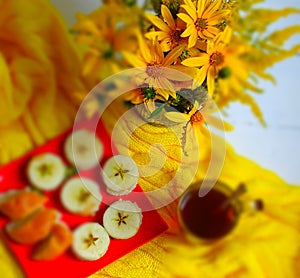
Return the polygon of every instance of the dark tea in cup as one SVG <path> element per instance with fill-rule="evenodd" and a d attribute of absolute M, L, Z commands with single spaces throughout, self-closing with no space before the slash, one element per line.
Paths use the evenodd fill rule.
<path fill-rule="evenodd" d="M 180 222 L 186 230 L 198 238 L 209 239 L 214 239 L 222 237 L 228 234 L 236 226 L 241 210 L 241 203 L 236 198 L 232 198 L 234 192 L 228 186 L 218 181 L 214 186 L 205 196 L 201 197 L 199 195 L 199 190 L 202 183 L 200 182 L 194 184 L 187 189 L 182 196 L 179 203 L 178 210 Z"/>

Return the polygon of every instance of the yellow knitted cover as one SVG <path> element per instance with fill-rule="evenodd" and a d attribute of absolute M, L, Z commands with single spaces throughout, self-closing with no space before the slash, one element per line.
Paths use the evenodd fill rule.
<path fill-rule="evenodd" d="M 94 277 L 204 277 L 208 278 L 241 277 L 300 278 L 300 187 L 288 185 L 274 173 L 262 168 L 257 164 L 235 153 L 231 146 L 227 146 L 226 160 L 220 178 L 234 188 L 241 182 L 247 183 L 248 191 L 243 198 L 247 200 L 262 198 L 265 204 L 264 212 L 254 213 L 248 212 L 244 213 L 238 226 L 229 236 L 219 241 L 208 244 L 204 242 L 192 243 L 185 237 L 178 224 L 177 217 L 177 200 L 159 210 L 170 227 L 166 233 L 127 255 L 91 276 Z M 1 49 L 0 56 L 1 94 L 0 109 L 0 164 L 6 163 L 59 133 L 71 125 L 77 107 L 73 93 L 82 89 L 78 71 L 74 63 L 79 63 L 76 54 L 70 44 L 60 20 L 45 1 L 36 0 L 26 1 L 0 0 Z M 143 146 L 139 141 L 129 140 L 129 152 L 140 165 L 149 160 L 147 146 L 157 141 L 164 146 L 167 158 L 163 168 L 153 177 L 140 179 L 140 184 L 145 191 L 153 190 L 172 177 L 178 168 L 177 158 L 180 153 L 174 134 L 167 129 L 158 128 L 152 125 L 147 125 L 135 131 L 135 138 L 143 138 Z M 22 272 L 3 245 L 0 244 L 0 277 L 15 278 L 22 277 Z M 210 145 L 205 138 L 198 138 L 204 150 L 196 177 L 197 180 L 204 176 L 209 162 Z M 116 102 L 106 111 L 105 122 L 110 131 L 122 112 L 120 104 Z M 32 18 L 39 17 L 39 24 L 34 24 Z M 120 142 L 119 147 L 121 152 L 126 151 Z M 129 134 L 124 133 L 124 139 Z"/>

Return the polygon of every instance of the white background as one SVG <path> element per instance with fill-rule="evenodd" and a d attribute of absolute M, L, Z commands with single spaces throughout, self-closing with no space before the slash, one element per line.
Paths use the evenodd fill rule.
<path fill-rule="evenodd" d="M 273 74 L 277 81 L 276 85 L 266 82 L 260 81 L 258 85 L 264 89 L 264 94 L 255 96 L 264 114 L 265 119 L 267 123 L 267 128 L 262 127 L 247 107 L 237 103 L 232 104 L 227 110 L 228 116 L 226 120 L 235 126 L 235 131 L 226 134 L 227 140 L 232 144 L 237 152 L 254 160 L 264 167 L 272 170 L 276 172 L 285 180 L 290 183 L 300 184 L 300 108 L 300 77 L 299 73 L 300 67 L 300 52 L 299 55 L 277 64 L 272 68 L 270 68 L 269 73 Z M 50 0 L 61 12 L 70 26 L 75 23 L 75 19 L 74 15 L 79 11 L 87 13 L 97 8 L 100 2 L 99 0 Z M 300 9 L 300 0 L 266 0 L 261 6 L 277 9 L 285 7 L 296 7 Z M 300 14 L 282 19 L 275 24 L 271 25 L 270 30 L 280 29 L 285 26 L 293 24 L 300 24 Z M 296 43 L 300 44 L 300 35 L 296 35 L 285 44 L 288 46 Z"/>

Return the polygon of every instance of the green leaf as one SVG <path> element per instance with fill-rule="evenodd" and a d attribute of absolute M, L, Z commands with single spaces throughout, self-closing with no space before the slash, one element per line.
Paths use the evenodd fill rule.
<path fill-rule="evenodd" d="M 163 110 L 166 104 L 167 103 L 164 103 L 161 105 L 156 109 L 149 115 L 148 119 L 151 119 L 155 117 L 160 114 Z"/>

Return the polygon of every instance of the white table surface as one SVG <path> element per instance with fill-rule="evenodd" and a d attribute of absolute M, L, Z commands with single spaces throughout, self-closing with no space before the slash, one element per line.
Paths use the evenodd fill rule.
<path fill-rule="evenodd" d="M 226 134 L 227 141 L 232 144 L 237 152 L 248 157 L 257 162 L 264 167 L 272 170 L 276 172 L 285 180 L 290 183 L 296 184 L 300 184 L 300 94 L 300 52 L 299 55 L 277 64 L 272 68 L 270 68 L 269 73 L 273 74 L 277 80 L 277 84 L 273 85 L 272 83 L 263 81 L 259 82 L 259 86 L 264 89 L 264 94 L 255 96 L 264 114 L 267 124 L 267 128 L 262 127 L 251 113 L 249 108 L 238 103 L 231 104 L 227 111 L 229 116 L 225 119 L 235 126 L 235 131 Z M 87 13 L 97 8 L 100 4 L 100 0 L 50 0 L 62 14 L 70 26 L 75 23 L 75 13 L 79 11 Z M 300 8 L 300 0 L 266 0 L 261 6 L 277 9 L 290 6 Z M 300 14 L 284 18 L 271 26 L 270 30 L 274 30 L 292 24 L 300 24 Z M 287 45 L 291 45 L 296 43 L 300 44 L 300 34 L 287 41 Z"/>

